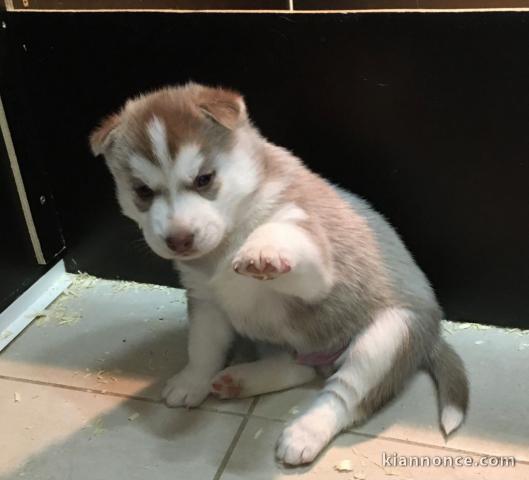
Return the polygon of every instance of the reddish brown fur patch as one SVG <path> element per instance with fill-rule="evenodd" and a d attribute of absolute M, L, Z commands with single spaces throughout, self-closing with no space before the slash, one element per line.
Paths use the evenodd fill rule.
<path fill-rule="evenodd" d="M 204 123 L 202 116 L 196 107 L 176 89 L 164 89 L 142 97 L 129 103 L 125 108 L 128 140 L 133 148 L 154 163 L 157 163 L 148 133 L 149 123 L 156 117 L 163 123 L 166 129 L 169 152 L 174 157 L 177 153 L 182 143 L 196 143 L 200 145 L 199 138 Z"/>
<path fill-rule="evenodd" d="M 238 94 L 232 91 L 221 89 L 202 88 L 198 95 L 197 103 L 202 111 L 221 125 L 230 130 L 234 129 L 246 118 L 245 113 L 245 109 L 242 97 Z"/>
<path fill-rule="evenodd" d="M 108 138 L 109 134 L 118 126 L 121 120 L 120 115 L 116 114 L 112 114 L 104 119 L 99 126 L 91 133 L 90 138 L 90 143 L 91 149 L 94 155 L 98 155 L 104 152 L 105 148 L 105 143 Z"/>
<path fill-rule="evenodd" d="M 240 95 L 224 89 L 216 89 L 195 84 L 189 84 L 183 87 L 167 88 L 137 98 L 127 103 L 123 111 L 123 116 L 126 129 L 127 140 L 130 146 L 152 162 L 157 163 L 148 133 L 148 126 L 155 116 L 165 125 L 167 136 L 169 151 L 172 157 L 176 156 L 181 145 L 185 143 L 195 143 L 207 154 L 209 150 L 226 148 L 229 144 L 231 139 L 231 130 L 246 118 L 244 104 Z"/>

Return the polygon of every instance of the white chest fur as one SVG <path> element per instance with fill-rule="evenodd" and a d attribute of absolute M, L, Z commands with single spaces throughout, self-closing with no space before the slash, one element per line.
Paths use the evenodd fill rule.
<path fill-rule="evenodd" d="M 284 297 L 267 286 L 267 282 L 254 279 L 236 274 L 228 265 L 219 268 L 211 278 L 196 272 L 187 272 L 183 277 L 185 286 L 199 299 L 214 303 L 220 310 L 224 312 L 234 329 L 242 335 L 256 340 L 280 344 L 287 344 L 295 347 L 300 339 L 289 327 L 288 317 L 289 313 Z"/>
<path fill-rule="evenodd" d="M 224 271 L 210 281 L 210 287 L 219 305 L 228 316 L 234 328 L 241 334 L 257 340 L 279 343 L 295 344 L 295 339 L 288 327 L 288 310 L 284 297 L 267 287 L 266 281 L 258 280 L 238 275 L 231 271 Z"/>

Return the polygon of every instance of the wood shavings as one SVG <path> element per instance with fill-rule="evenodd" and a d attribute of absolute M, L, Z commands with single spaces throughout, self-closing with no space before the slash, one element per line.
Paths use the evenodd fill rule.
<path fill-rule="evenodd" d="M 52 313 L 48 310 L 43 310 L 39 312 L 34 316 L 34 318 L 35 324 L 39 327 L 43 326 L 50 321 L 50 313 Z"/>
<path fill-rule="evenodd" d="M 108 384 L 110 380 L 111 381 L 114 382 L 118 382 L 117 378 L 111 375 L 105 376 L 109 373 L 105 370 L 101 370 L 97 372 L 96 377 L 96 381 L 99 383 Z"/>
<path fill-rule="evenodd" d="M 71 287 L 69 287 L 63 292 L 61 296 L 62 298 L 67 297 L 79 297 L 79 294 L 71 289 Z"/>
<path fill-rule="evenodd" d="M 20 403 L 21 399 L 21 396 L 19 392 L 14 392 L 14 403 Z"/>
<path fill-rule="evenodd" d="M 507 332 L 517 334 L 515 335 L 522 336 L 529 335 L 529 330 L 522 330 L 518 328 L 509 328 L 504 330 L 507 331 Z"/>
<path fill-rule="evenodd" d="M 458 323 L 444 320 L 440 323 L 442 323 L 443 329 L 446 333 L 451 334 L 459 330 L 475 329 L 480 331 L 493 329 L 499 332 L 515 334 L 519 336 L 524 336 L 529 335 L 529 330 L 524 330 L 517 328 L 503 328 L 490 325 L 486 325 L 477 323 L 470 322 Z"/>
<path fill-rule="evenodd" d="M 478 340 L 473 343 L 476 345 L 481 345 L 485 343 L 483 340 Z"/>
<path fill-rule="evenodd" d="M 78 312 L 70 312 L 63 306 L 59 306 L 55 305 L 54 309 L 49 309 L 43 310 L 34 315 L 35 324 L 39 327 L 41 327 L 48 324 L 51 320 L 55 320 L 57 325 L 66 326 L 70 326 L 78 322 L 83 316 Z"/>
<path fill-rule="evenodd" d="M 353 478 L 356 480 L 366 480 L 366 474 L 363 472 L 360 471 L 353 474 Z"/>
<path fill-rule="evenodd" d="M 75 289 L 80 287 L 86 289 L 95 287 L 99 280 L 97 277 L 91 275 L 84 272 L 78 271 L 77 275 L 74 278 L 74 282 L 73 280 L 72 285 Z"/>
<path fill-rule="evenodd" d="M 75 324 L 82 318 L 80 314 L 76 313 L 72 314 L 68 314 L 64 313 L 58 319 L 58 324 L 62 326 L 70 326 Z"/>
<path fill-rule="evenodd" d="M 472 324 L 473 328 L 477 329 L 478 330 L 488 330 L 492 328 L 493 327 L 489 325 L 479 324 L 474 324 L 476 323 Z"/>
<path fill-rule="evenodd" d="M 453 322 L 448 321 L 446 320 L 442 320 L 441 323 L 442 328 L 445 333 L 450 335 L 454 333 L 455 332 L 454 328 L 456 324 Z"/>
<path fill-rule="evenodd" d="M 93 424 L 89 425 L 89 426 L 93 428 L 93 434 L 94 436 L 98 436 L 105 432 L 106 430 L 104 427 L 103 418 L 99 418 L 95 420 Z"/>
<path fill-rule="evenodd" d="M 471 329 L 482 330 L 488 330 L 495 327 L 488 325 L 470 322 L 458 323 L 445 320 L 441 322 L 444 329 L 448 333 L 454 333 L 454 331 Z"/>
<path fill-rule="evenodd" d="M 107 378 L 105 378 L 105 370 L 101 370 L 97 372 L 96 377 L 96 381 L 99 383 L 107 384 L 108 382 Z"/>
<path fill-rule="evenodd" d="M 471 323 L 465 322 L 467 323 L 462 323 L 458 325 L 456 325 L 455 329 L 458 330 L 463 330 L 471 328 Z"/>
<path fill-rule="evenodd" d="M 150 356 L 148 363 L 148 369 L 152 371 L 156 369 L 155 365 L 154 364 L 154 359 L 151 357 Z"/>
<path fill-rule="evenodd" d="M 389 470 L 382 465 L 372 460 L 367 456 L 359 452 L 354 448 L 352 448 L 353 453 L 358 456 L 365 459 L 371 464 L 377 467 L 381 470 L 383 471 L 386 476 L 393 476 L 398 477 L 402 479 L 411 480 L 409 477 L 402 477 L 400 473 L 394 472 L 390 470 Z M 364 465 L 363 461 L 361 465 Z"/>
<path fill-rule="evenodd" d="M 137 412 L 135 412 L 128 417 L 128 421 L 133 421 L 140 417 L 140 414 Z"/>
<path fill-rule="evenodd" d="M 259 429 L 255 432 L 254 437 L 253 435 L 254 440 L 256 440 L 260 437 L 263 432 L 263 429 L 261 428 Z"/>
<path fill-rule="evenodd" d="M 6 329 L 0 335 L 0 340 L 2 340 L 11 337 L 13 334 L 14 333 Z"/>
<path fill-rule="evenodd" d="M 300 409 L 296 406 L 292 407 L 289 411 L 289 414 L 293 415 L 297 415 L 300 411 Z"/>
<path fill-rule="evenodd" d="M 134 291 L 159 291 L 168 294 L 173 293 L 174 289 L 166 286 L 151 284 L 147 284 L 130 281 L 113 281 L 112 292 L 114 293 L 118 293 L 131 290 Z"/>
<path fill-rule="evenodd" d="M 84 290 L 94 288 L 99 281 L 99 279 L 86 273 L 82 272 L 78 272 L 78 274 L 72 275 L 73 279 L 70 285 L 62 294 L 56 302 L 56 305 L 62 306 L 65 300 L 69 297 L 78 297 L 82 294 Z"/>
<path fill-rule="evenodd" d="M 341 473 L 349 472 L 353 472 L 353 468 L 351 460 L 346 459 L 341 461 L 337 464 L 334 467 L 335 470 Z"/>
<path fill-rule="evenodd" d="M 112 292 L 117 293 L 136 288 L 136 283 L 134 282 L 130 282 L 120 281 L 115 283 L 112 287 Z"/>
<path fill-rule="evenodd" d="M 175 299 L 168 302 L 172 304 L 177 303 L 185 305 L 186 304 L 186 300 L 182 299 Z"/>

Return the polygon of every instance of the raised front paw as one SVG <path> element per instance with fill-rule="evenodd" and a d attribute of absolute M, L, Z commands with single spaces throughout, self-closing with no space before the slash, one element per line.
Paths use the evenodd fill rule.
<path fill-rule="evenodd" d="M 276 445 L 276 459 L 280 462 L 285 464 L 294 466 L 306 464 L 312 462 L 316 457 L 325 447 L 329 440 L 323 431 L 320 431 L 319 425 L 312 425 L 301 419 L 296 421 L 284 429 Z"/>
<path fill-rule="evenodd" d="M 185 406 L 186 407 L 194 407 L 198 406 L 205 400 L 209 393 L 210 389 L 210 380 L 184 369 L 179 373 L 168 380 L 162 392 L 162 397 L 168 406 L 173 407 Z"/>
<path fill-rule="evenodd" d="M 236 255 L 232 264 L 234 271 L 239 274 L 252 277 L 259 280 L 272 280 L 291 271 L 294 266 L 292 257 L 286 251 L 280 251 L 276 248 L 272 246 L 268 246 L 245 244 Z"/>

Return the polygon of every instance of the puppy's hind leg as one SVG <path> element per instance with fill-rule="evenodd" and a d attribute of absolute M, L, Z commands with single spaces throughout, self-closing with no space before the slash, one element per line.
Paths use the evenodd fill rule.
<path fill-rule="evenodd" d="M 252 362 L 238 364 L 228 367 L 217 374 L 212 383 L 211 393 L 221 398 L 243 398 L 287 389 L 307 383 L 314 379 L 317 375 L 314 368 L 304 365 L 297 364 L 292 356 L 287 353 L 280 354 Z"/>
<path fill-rule="evenodd" d="M 358 336 L 345 352 L 340 368 L 328 381 L 324 389 L 310 409 L 285 428 L 277 443 L 276 456 L 279 461 L 293 466 L 311 462 L 333 438 L 338 433 L 362 416 L 362 402 L 384 379 L 390 370 L 395 360 L 409 339 L 409 324 L 415 314 L 409 310 L 400 308 L 388 308 L 379 311 L 364 332 Z"/>

